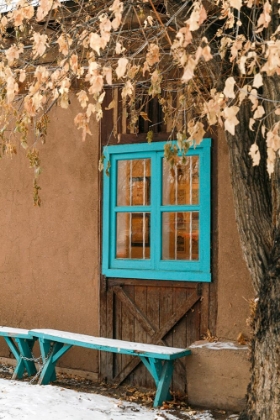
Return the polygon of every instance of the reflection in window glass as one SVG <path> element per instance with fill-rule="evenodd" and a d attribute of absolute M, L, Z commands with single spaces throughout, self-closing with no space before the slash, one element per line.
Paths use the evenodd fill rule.
<path fill-rule="evenodd" d="M 117 172 L 117 184 L 118 188 L 117 193 L 117 206 L 123 206 L 150 205 L 150 176 L 151 166 L 150 159 L 132 159 L 130 160 L 122 160 L 118 161 Z"/>
<path fill-rule="evenodd" d="M 199 156 L 190 156 L 186 158 L 186 163 L 182 164 L 182 159 L 178 159 L 178 161 L 172 168 L 166 159 L 163 159 L 163 192 L 162 205 L 194 205 L 199 204 Z"/>
<path fill-rule="evenodd" d="M 162 260 L 199 260 L 199 212 L 162 212 Z"/>
<path fill-rule="evenodd" d="M 150 213 L 131 213 L 126 212 L 117 214 L 117 227 L 116 250 L 116 258 L 137 259 L 146 259 L 150 258 Z"/>

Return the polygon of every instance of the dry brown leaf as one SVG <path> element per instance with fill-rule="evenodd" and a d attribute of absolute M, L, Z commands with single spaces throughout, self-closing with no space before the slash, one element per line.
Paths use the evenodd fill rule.
<path fill-rule="evenodd" d="M 152 122 L 149 118 L 147 113 L 145 112 L 140 112 L 140 114 L 139 115 L 146 121 Z"/>
<path fill-rule="evenodd" d="M 218 341 L 218 337 L 214 336 L 208 328 L 206 334 L 202 336 L 203 339 L 208 341 L 211 342 L 216 342 Z"/>
<path fill-rule="evenodd" d="M 115 107 L 116 103 L 115 100 L 113 100 L 109 103 L 108 107 L 105 107 L 105 110 L 109 110 Z"/>
<path fill-rule="evenodd" d="M 242 332 L 238 334 L 237 340 L 240 345 L 244 345 L 248 344 L 248 339 Z"/>

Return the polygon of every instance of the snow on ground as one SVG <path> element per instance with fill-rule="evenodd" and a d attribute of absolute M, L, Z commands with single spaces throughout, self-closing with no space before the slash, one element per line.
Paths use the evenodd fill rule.
<path fill-rule="evenodd" d="M 0 419 L 9 420 L 98 420 L 135 420 L 139 419 L 144 420 L 175 420 L 179 418 L 174 414 L 165 410 L 155 409 L 149 409 L 137 404 L 119 400 L 95 394 L 79 392 L 56 386 L 46 385 L 47 386 L 33 385 L 26 382 L 8 380 L 0 378 Z M 208 411 L 198 413 L 180 411 L 180 419 L 193 420 L 212 420 L 214 419 Z"/>
<path fill-rule="evenodd" d="M 248 346 L 244 345 L 236 344 L 235 343 L 230 341 L 218 342 L 209 342 L 205 340 L 200 340 L 202 341 L 197 341 L 193 343 L 193 344 L 189 346 L 190 349 L 199 348 L 206 348 L 212 350 L 248 350 Z"/>

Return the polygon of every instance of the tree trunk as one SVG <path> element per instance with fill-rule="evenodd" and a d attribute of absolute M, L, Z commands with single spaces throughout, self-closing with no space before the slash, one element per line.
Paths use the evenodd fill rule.
<path fill-rule="evenodd" d="M 244 256 L 251 274 L 256 295 L 256 307 L 252 317 L 253 337 L 251 345 L 251 377 L 248 389 L 248 403 L 246 412 L 241 415 L 240 419 L 262 420 L 280 420 L 280 414 L 280 216 L 280 165 L 277 158 L 275 172 L 270 180 L 266 172 L 265 151 L 266 145 L 264 140 L 257 137 L 257 143 L 261 151 L 262 160 L 259 167 L 253 167 L 248 153 L 251 145 L 256 139 L 256 132 L 249 131 L 250 104 L 244 103 L 241 108 L 239 114 L 240 123 L 237 128 L 235 137 L 227 134 L 227 140 L 229 147 L 231 172 L 237 224 Z M 275 96 L 280 96 L 280 82 L 279 77 L 265 81 L 264 96 L 278 100 Z M 270 127 L 276 122 L 274 112 L 271 112 Z M 267 115 L 271 111 L 267 104 Z"/>
<path fill-rule="evenodd" d="M 251 371 L 251 379 L 248 390 L 248 419 L 279 420 L 280 416 L 280 284 L 279 261 L 280 241 L 275 250 L 275 260 L 271 264 L 263 281 L 259 293 L 259 301 L 256 309 L 254 335 L 252 342 L 251 357 L 252 364 Z"/>

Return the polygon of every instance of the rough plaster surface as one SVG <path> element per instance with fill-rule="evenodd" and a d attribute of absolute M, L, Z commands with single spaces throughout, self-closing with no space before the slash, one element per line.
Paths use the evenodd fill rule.
<path fill-rule="evenodd" d="M 217 282 L 217 317 L 216 334 L 220 339 L 227 340 L 236 340 L 239 333 L 251 334 L 245 322 L 249 315 L 249 308 L 248 299 L 253 298 L 254 294 L 249 273 L 242 255 L 240 242 L 235 219 L 234 207 L 229 170 L 229 162 L 227 145 L 220 130 L 217 150 L 218 156 L 218 182 L 217 189 L 218 199 L 217 214 L 218 256 L 218 278 L 213 280 Z"/>
<path fill-rule="evenodd" d="M 1 222 L 0 249 L 0 279 L 1 283 L 0 304 L 0 325 L 5 325 L 30 329 L 35 328 L 51 328 L 93 335 L 98 335 L 99 329 L 99 183 L 98 163 L 99 155 L 99 129 L 96 123 L 92 123 L 91 130 L 94 135 L 82 143 L 81 135 L 74 126 L 73 120 L 79 109 L 73 97 L 71 110 L 62 110 L 54 107 L 45 145 L 38 144 L 41 155 L 42 174 L 38 180 L 41 187 L 42 208 L 33 207 L 33 174 L 22 149 L 12 160 L 3 158 L 0 163 L 0 200 Z M 61 365 L 96 371 L 98 367 L 97 353 L 92 351 L 73 349 L 62 360 Z M 8 356 L 9 352 L 1 339 L 0 356 Z"/>
<path fill-rule="evenodd" d="M 1 220 L 0 251 L 0 325 L 5 325 L 30 329 L 39 328 L 50 328 L 92 335 L 99 335 L 99 278 L 100 274 L 99 235 L 99 189 L 98 184 L 99 132 L 97 124 L 90 126 L 93 136 L 82 142 L 73 122 L 77 109 L 72 98 L 72 108 L 66 111 L 55 109 L 45 145 L 39 145 L 43 170 L 39 182 L 42 188 L 41 194 L 43 202 L 40 209 L 33 207 L 32 198 L 32 172 L 22 151 L 11 161 L 3 158 L 0 163 L 0 202 Z M 235 220 L 229 172 L 227 146 L 220 133 L 217 150 L 217 195 L 217 239 L 216 254 L 217 274 L 213 279 L 217 297 L 217 321 L 215 334 L 220 338 L 234 341 L 240 332 L 248 333 L 246 322 L 249 312 L 247 300 L 254 296 L 248 272 L 242 257 Z M 237 409 L 242 406 L 249 377 L 249 370 L 246 352 L 235 349 L 211 349 L 205 347 L 192 349 L 193 356 L 187 358 L 188 392 L 191 403 Z M 62 359 L 61 366 L 89 371 L 98 372 L 98 352 L 73 347 Z M 9 357 L 9 350 L 0 339 L 0 356 Z"/>
<path fill-rule="evenodd" d="M 191 356 L 187 357 L 188 399 L 189 403 L 205 407 L 210 407 L 240 411 L 245 407 L 245 398 L 248 382 L 249 372 L 248 349 L 235 343 L 223 343 L 219 349 L 213 345 L 213 350 L 206 341 L 206 343 L 199 342 L 191 348 L 192 352 Z"/>

